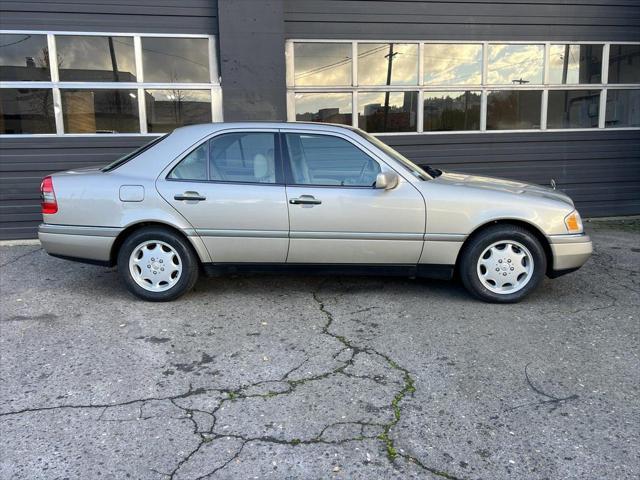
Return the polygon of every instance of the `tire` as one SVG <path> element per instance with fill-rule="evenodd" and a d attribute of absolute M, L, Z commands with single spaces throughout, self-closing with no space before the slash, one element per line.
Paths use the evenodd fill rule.
<path fill-rule="evenodd" d="M 467 290 L 476 297 L 484 301 L 494 303 L 514 303 L 520 301 L 540 284 L 546 273 L 546 255 L 538 239 L 528 230 L 519 226 L 496 224 L 473 235 L 463 250 L 460 263 L 460 277 Z"/>
<path fill-rule="evenodd" d="M 197 281 L 199 270 L 198 260 L 191 246 L 186 239 L 162 227 L 146 227 L 135 231 L 125 239 L 118 253 L 117 263 L 119 273 L 128 290 L 137 297 L 149 301 L 161 302 L 174 300 L 191 290 Z"/>

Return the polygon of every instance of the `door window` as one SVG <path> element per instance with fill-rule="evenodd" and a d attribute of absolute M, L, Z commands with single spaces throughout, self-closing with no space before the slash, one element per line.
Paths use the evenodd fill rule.
<path fill-rule="evenodd" d="M 209 174 L 211 180 L 226 182 L 259 183 L 276 183 L 276 170 L 275 151 L 276 141 L 274 133 L 260 132 L 250 133 L 233 133 L 217 136 L 209 142 Z"/>
<path fill-rule="evenodd" d="M 200 145 L 187 155 L 169 174 L 168 179 L 203 181 L 209 180 L 219 182 L 242 183 L 269 183 L 273 184 L 277 182 L 277 173 L 275 156 L 276 138 L 275 133 L 259 132 L 233 133 L 220 135 Z"/>
<path fill-rule="evenodd" d="M 300 185 L 371 187 L 375 185 L 377 174 L 381 172 L 379 164 L 356 146 L 344 139 L 335 136 L 293 133 L 289 133 L 285 135 L 290 171 L 290 183 Z"/>
<path fill-rule="evenodd" d="M 207 180 L 207 165 L 206 161 L 207 157 L 207 143 L 202 144 L 192 151 L 175 167 L 173 169 L 168 176 L 169 179 L 184 180 L 195 180 L 202 181 Z"/>

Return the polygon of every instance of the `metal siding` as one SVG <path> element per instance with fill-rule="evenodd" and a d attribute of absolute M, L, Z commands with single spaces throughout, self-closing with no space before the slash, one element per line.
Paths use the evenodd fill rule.
<path fill-rule="evenodd" d="M 109 32 L 152 33 L 216 34 L 218 30 L 217 11 L 217 0 L 184 0 L 177 2 L 170 0 L 137 0 L 133 3 L 129 0 L 67 0 L 61 1 L 31 0 L 11 1 L 1 0 L 0 5 L 0 28 L 10 30 L 35 30 Z"/>
<path fill-rule="evenodd" d="M 570 40 L 635 41 L 640 40 L 640 3 L 636 0 L 618 0 L 609 2 L 601 0 L 453 0 L 446 1 L 414 0 L 285 0 L 285 30 L 288 38 L 351 39 L 494 40 Z"/>

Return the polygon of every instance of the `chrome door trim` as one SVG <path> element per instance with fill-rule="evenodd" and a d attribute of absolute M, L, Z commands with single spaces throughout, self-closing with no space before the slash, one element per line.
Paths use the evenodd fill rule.
<path fill-rule="evenodd" d="M 224 230 L 212 229 L 188 229 L 184 232 L 188 235 L 192 235 L 196 234 L 205 237 L 234 237 L 257 238 L 288 238 L 289 231 L 283 230 L 261 230 L 229 229 Z"/>
<path fill-rule="evenodd" d="M 396 240 L 419 241 L 423 240 L 423 233 L 404 233 L 382 232 L 359 232 L 307 231 L 292 231 L 290 234 L 290 238 L 295 239 L 338 239 L 379 240 Z"/>
<path fill-rule="evenodd" d="M 435 233 L 431 234 L 424 234 L 424 241 L 435 241 L 456 242 L 462 242 L 467 238 L 467 234 L 448 234 Z"/>
<path fill-rule="evenodd" d="M 39 233 L 75 235 L 92 236 L 109 237 L 117 237 L 120 232 L 124 229 L 117 227 L 82 226 L 68 225 L 46 224 L 41 224 L 39 227 Z"/>

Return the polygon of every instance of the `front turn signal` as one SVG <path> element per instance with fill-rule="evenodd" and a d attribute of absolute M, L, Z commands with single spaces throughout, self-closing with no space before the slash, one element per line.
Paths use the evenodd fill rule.
<path fill-rule="evenodd" d="M 574 211 L 565 217 L 564 223 L 569 233 L 582 233 L 583 229 L 582 219 L 577 211 Z"/>

